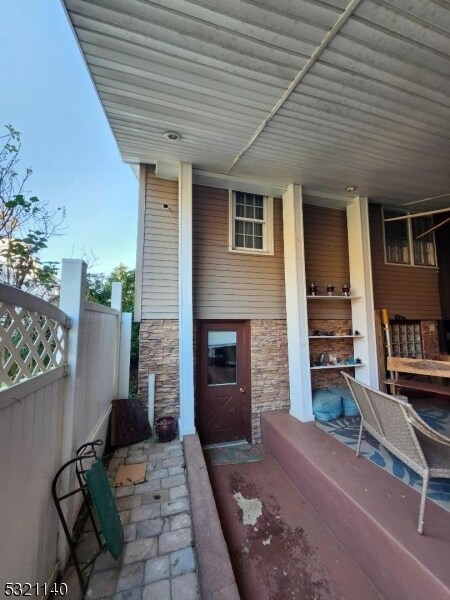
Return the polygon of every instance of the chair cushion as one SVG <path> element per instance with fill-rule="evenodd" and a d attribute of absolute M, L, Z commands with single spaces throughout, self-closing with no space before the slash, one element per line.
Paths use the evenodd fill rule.
<path fill-rule="evenodd" d="M 340 387 L 333 387 L 329 391 L 340 396 L 342 400 L 344 415 L 350 417 L 356 416 L 360 416 L 359 410 L 354 400 L 350 390 L 348 388 Z"/>
<path fill-rule="evenodd" d="M 313 398 L 313 413 L 318 421 L 327 421 L 339 418 L 342 414 L 342 401 L 340 395 L 333 393 L 328 390 L 313 390 L 312 396 Z"/>

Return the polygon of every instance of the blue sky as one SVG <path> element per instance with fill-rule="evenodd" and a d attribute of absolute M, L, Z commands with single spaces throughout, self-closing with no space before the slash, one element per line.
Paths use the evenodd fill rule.
<path fill-rule="evenodd" d="M 59 261 L 63 258 L 80 257 L 83 248 L 93 252 L 97 259 L 97 265 L 91 270 L 108 273 L 122 261 L 131 268 L 135 266 L 138 184 L 130 167 L 123 163 L 63 9 L 59 0 L 1 0 L 0 12 L 1 68 L 2 78 L 0 88 L 0 126 L 3 135 L 5 124 L 9 123 L 22 134 L 21 166 L 32 166 L 33 172 L 28 187 L 31 192 L 54 207 L 65 205 L 67 214 L 65 224 L 67 230 L 64 236 L 52 240 L 43 258 Z"/>

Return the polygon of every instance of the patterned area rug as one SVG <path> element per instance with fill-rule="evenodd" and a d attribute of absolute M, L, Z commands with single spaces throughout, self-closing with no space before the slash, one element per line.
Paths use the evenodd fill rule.
<path fill-rule="evenodd" d="M 215 446 L 204 448 L 205 457 L 212 466 L 217 466 L 231 464 L 239 464 L 252 462 L 256 462 L 264 460 L 264 454 L 260 445 L 251 445 L 247 443 L 241 444 L 234 444 L 219 446 Z"/>
<path fill-rule="evenodd" d="M 422 478 L 377 442 L 368 432 L 364 430 L 361 448 L 361 454 L 411 487 L 421 493 L 422 489 Z M 343 443 L 356 451 L 360 422 L 359 417 L 344 417 L 339 419 L 327 422 L 320 422 L 316 421 L 316 425 Z M 433 408 L 419 409 L 418 412 L 428 424 L 439 432 L 450 437 L 450 411 Z M 430 482 L 427 497 L 446 510 L 450 512 L 450 480 L 434 478 Z"/>

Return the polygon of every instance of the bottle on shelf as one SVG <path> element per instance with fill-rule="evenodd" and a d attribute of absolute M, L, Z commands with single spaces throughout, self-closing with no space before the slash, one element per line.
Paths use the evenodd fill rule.
<path fill-rule="evenodd" d="M 312 282 L 311 282 L 309 286 L 309 295 L 312 296 L 316 296 L 317 294 L 317 287 L 316 283 Z"/>

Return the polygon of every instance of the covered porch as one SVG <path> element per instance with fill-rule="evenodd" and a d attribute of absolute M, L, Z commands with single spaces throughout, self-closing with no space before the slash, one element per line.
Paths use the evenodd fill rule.
<path fill-rule="evenodd" d="M 447 560 L 450 531 L 448 512 L 429 501 L 427 509 L 427 535 L 418 536 L 415 529 L 420 496 L 416 492 L 364 458 L 357 459 L 354 452 L 323 432 L 313 423 L 303 424 L 283 411 L 263 414 L 262 423 L 264 445 L 272 460 L 288 475 L 301 496 L 300 502 L 307 502 L 302 510 L 313 510 L 334 536 L 334 543 L 342 544 L 342 568 L 348 553 L 383 598 L 414 598 L 418 600 L 431 594 L 437 598 L 447 598 L 450 581 L 448 577 Z M 258 473 L 262 463 L 210 467 L 213 488 L 222 494 L 217 506 L 226 525 L 229 543 L 236 553 L 231 555 L 238 577 L 248 570 L 257 573 L 257 577 L 266 578 L 271 562 L 246 555 L 239 546 L 239 519 L 233 515 L 235 500 L 226 489 L 233 475 L 232 492 L 242 491 L 246 498 L 259 498 L 268 505 L 289 502 L 286 498 L 280 499 L 269 470 L 265 470 L 263 479 Z M 258 556 L 268 555 L 270 549 L 261 543 L 273 533 L 272 544 L 283 544 L 282 537 L 277 540 L 277 532 L 249 533 L 254 527 L 247 527 L 247 544 L 254 545 L 253 551 Z M 314 540 L 318 530 L 305 515 L 301 523 L 305 529 L 301 534 L 309 541 Z M 300 569 L 289 572 L 287 586 L 301 585 L 297 580 Z M 295 557 L 295 547 L 301 546 L 302 542 L 298 533 L 289 554 Z M 358 589 L 356 571 L 346 579 L 354 584 L 353 592 Z M 309 575 L 314 582 L 314 572 L 310 563 Z M 263 481 L 266 492 L 257 491 Z M 278 566 L 278 556 L 273 558 L 272 565 Z M 244 492 L 245 486 L 253 486 L 253 490 Z M 322 545 L 318 551 L 327 556 Z M 257 526 L 264 525 L 262 518 Z M 274 582 L 276 573 L 272 573 Z"/>
<path fill-rule="evenodd" d="M 351 554 L 360 557 L 362 569 L 385 597 L 424 597 L 432 588 L 437 598 L 449 592 L 443 559 L 449 548 L 448 515 L 438 507 L 430 507 L 430 534 L 421 539 L 409 522 L 417 496 L 365 460 L 359 460 L 314 424 L 313 389 L 330 388 L 329 373 L 350 368 L 357 379 L 378 389 L 383 380 L 384 352 L 374 309 L 388 308 L 398 321 L 398 345 L 411 343 L 416 351 L 415 326 L 420 327 L 422 354 L 439 353 L 438 322 L 450 319 L 446 246 L 440 246 L 438 261 L 417 254 L 415 229 L 409 225 L 400 236 L 386 230 L 384 211 L 423 211 L 448 209 L 450 196 L 449 9 L 434 1 L 376 2 L 370 0 L 233 2 L 177 0 L 166 2 L 62 0 L 123 159 L 132 166 L 140 180 L 140 193 L 135 316 L 142 322 L 142 400 L 151 399 L 147 375 L 156 373 L 155 405 L 160 414 L 176 413 L 181 438 L 187 440 L 199 430 L 202 416 L 217 417 L 216 430 L 247 400 L 244 427 L 232 435 L 262 442 L 331 529 Z M 208 366 L 226 379 L 216 385 L 230 385 L 231 410 L 223 396 L 212 406 L 201 397 L 203 387 L 208 388 Z M 212 333 L 236 333 L 236 349 L 229 351 L 232 335 L 207 345 L 203 356 L 216 361 L 201 368 L 201 333 L 208 325 L 217 327 Z M 237 380 L 240 326 L 247 355 L 245 380 Z M 401 321 L 411 321 L 413 339 L 402 341 Z M 318 272 L 321 294 L 311 291 Z M 327 283 L 338 290 L 328 296 Z M 340 293 L 348 283 L 352 294 Z"/>
<path fill-rule="evenodd" d="M 311 2 L 251 5 L 240 1 L 227 8 L 214 1 L 203 4 L 175 0 L 172 4 L 127 2 L 107 6 L 100 1 L 65 0 L 64 5 L 124 160 L 140 173 L 141 188 L 140 221 L 137 262 L 137 318 L 173 318 L 179 329 L 179 409 L 181 435 L 196 431 L 194 383 L 194 332 L 199 309 L 196 277 L 193 186 L 283 198 L 284 267 L 291 414 L 304 421 L 312 420 L 310 345 L 305 300 L 310 284 L 305 266 L 303 207 L 306 203 L 347 211 L 349 273 L 352 292 L 351 318 L 363 335 L 354 339 L 354 357 L 361 359 L 355 376 L 375 386 L 379 383 L 374 316 L 374 283 L 372 273 L 368 199 L 375 204 L 402 210 L 427 210 L 447 207 L 450 184 L 448 173 L 448 33 L 440 26 L 448 20 L 448 11 L 430 1 L 398 6 L 388 3 L 381 6 L 368 0 L 331 3 Z M 154 198 L 169 212 L 147 214 L 145 165 L 153 166 L 158 181 L 178 182 L 177 197 L 168 203 L 159 191 Z M 148 217 L 159 223 L 177 221 L 178 232 L 151 243 Z M 151 251 L 164 255 L 164 288 L 159 295 L 151 289 L 162 273 L 145 258 Z M 172 265 L 181 274 L 173 287 Z"/>

